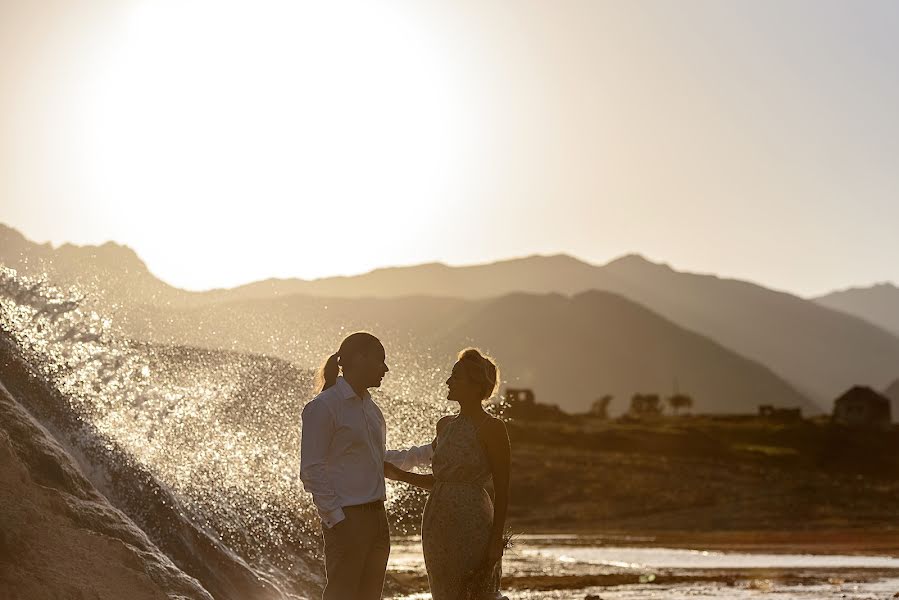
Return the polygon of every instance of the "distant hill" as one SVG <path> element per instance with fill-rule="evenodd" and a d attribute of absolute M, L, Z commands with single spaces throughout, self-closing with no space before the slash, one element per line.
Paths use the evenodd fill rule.
<path fill-rule="evenodd" d="M 131 303 L 136 301 L 162 305 L 183 305 L 191 303 L 191 294 L 167 284 L 155 277 L 131 248 L 110 242 L 97 246 L 80 246 L 65 244 L 55 248 L 48 244 L 38 244 L 29 240 L 13 228 L 0 224 L 0 263 L 23 274 L 37 276 L 47 272 L 58 285 L 78 285 L 102 296 L 112 303 L 120 302 Z"/>
<path fill-rule="evenodd" d="M 319 364 L 347 332 L 364 327 L 378 333 L 386 343 L 393 378 L 407 377 L 409 368 L 432 376 L 438 385 L 447 376 L 456 352 L 473 343 L 496 355 L 509 385 L 534 387 L 540 401 L 558 404 L 568 411 L 585 411 L 594 399 L 609 392 L 617 397 L 611 408 L 616 414 L 625 410 L 634 392 L 670 394 L 676 380 L 681 390 L 694 396 L 696 412 L 753 413 L 761 403 L 802 407 L 807 414 L 818 410 L 816 406 L 770 370 L 694 333 L 684 329 L 616 294 L 592 291 L 569 297 L 557 294 L 512 294 L 484 301 L 411 296 L 397 299 L 326 299 L 297 295 L 284 298 L 224 303 L 183 310 L 145 308 L 127 315 L 120 321 L 128 334 L 160 342 L 188 344 L 274 354 L 304 364 Z"/>
<path fill-rule="evenodd" d="M 516 380 L 510 383 L 535 388 L 539 399 L 558 404 L 567 411 L 585 411 L 591 401 L 607 393 L 614 395 L 613 412 L 619 412 L 626 408 L 630 398 L 636 392 L 656 392 L 665 397 L 671 394 L 675 384 L 694 397 L 695 412 L 755 413 L 759 404 L 770 402 L 782 406 L 801 406 L 806 414 L 817 411 L 814 405 L 787 383 L 762 365 L 744 358 L 702 336 L 681 328 L 639 305 L 616 294 L 591 290 L 569 297 L 558 295 L 513 294 L 485 302 L 435 344 L 435 349 L 444 354 L 460 347 L 467 340 L 476 340 L 494 352 Z"/>
<path fill-rule="evenodd" d="M 859 318 L 786 293 L 773 291 L 752 283 L 706 275 L 679 272 L 664 264 L 653 263 L 638 255 L 626 256 L 599 267 L 565 255 L 529 257 L 475 266 L 454 267 L 438 264 L 380 269 L 358 276 L 313 280 L 267 280 L 232 289 L 197 293 L 178 290 L 157 280 L 128 248 L 122 250 L 121 260 L 111 261 L 103 258 L 117 247 L 109 244 L 91 250 L 80 260 L 73 260 L 70 251 L 31 244 L 36 253 L 51 253 L 54 270 L 69 278 L 84 268 L 103 291 L 109 300 L 132 308 L 138 303 L 159 307 L 196 308 L 214 303 L 282 299 L 298 294 L 335 298 L 398 298 L 415 295 L 478 300 L 520 292 L 578 294 L 592 289 L 613 292 L 638 303 L 675 324 L 706 337 L 739 354 L 764 365 L 818 403 L 820 409 L 829 411 L 833 398 L 853 385 L 862 384 L 880 389 L 893 380 L 899 359 L 899 337 Z M 0 261 L 9 253 L 0 245 Z"/>
<path fill-rule="evenodd" d="M 882 283 L 869 287 L 848 289 L 831 293 L 814 299 L 818 304 L 862 318 L 899 336 L 899 289 L 891 283 Z"/>
<path fill-rule="evenodd" d="M 271 279 L 234 288 L 231 292 L 233 299 L 251 299 L 301 294 L 334 297 L 393 297 L 411 295 L 427 295 L 472 298 L 488 298 L 516 292 L 572 294 L 592 289 L 597 276 L 597 267 L 566 255 L 521 257 L 520 258 L 479 265 L 456 267 L 435 263 L 406 267 L 381 268 L 359 276 L 326 278 L 309 281 L 294 279 Z"/>
<path fill-rule="evenodd" d="M 633 256 L 611 262 L 604 267 L 607 285 L 601 289 L 610 289 L 644 305 L 672 321 L 710 338 L 742 355 L 762 363 L 820 402 L 827 411 L 835 397 L 853 384 L 866 383 L 876 388 L 882 387 L 894 378 L 896 366 L 899 362 L 899 338 L 867 322 L 787 293 L 774 291 L 752 283 L 708 275 L 684 273 Z"/>
<path fill-rule="evenodd" d="M 296 280 L 267 281 L 231 290 L 237 298 L 281 297 L 294 293 L 348 297 L 394 297 L 412 294 L 473 298 L 482 298 L 517 292 L 574 294 L 593 289 L 615 292 L 639 303 L 671 321 L 707 337 L 747 357 L 764 364 L 827 407 L 841 391 L 859 382 L 881 387 L 891 380 L 899 360 L 899 338 L 868 322 L 790 294 L 771 290 L 756 284 L 709 275 L 682 273 L 632 254 L 598 267 L 567 256 L 537 256 L 469 267 L 437 265 L 383 269 L 355 277 L 332 278 L 308 282 Z"/>
<path fill-rule="evenodd" d="M 294 280 L 270 280 L 232 289 L 233 296 L 243 298 L 280 297 L 293 293 L 345 297 L 394 297 L 419 294 L 468 298 L 486 298 L 516 292 L 575 294 L 593 289 L 614 292 L 639 303 L 671 321 L 707 337 L 747 357 L 764 364 L 820 402 L 825 409 L 840 392 L 858 382 L 881 387 L 893 379 L 899 359 L 899 338 L 871 323 L 787 293 L 775 291 L 747 282 L 708 275 L 680 272 L 637 255 L 628 255 L 602 266 L 591 265 L 566 255 L 530 257 L 474 266 L 454 267 L 436 264 L 376 270 L 364 275 L 308 281 Z"/>

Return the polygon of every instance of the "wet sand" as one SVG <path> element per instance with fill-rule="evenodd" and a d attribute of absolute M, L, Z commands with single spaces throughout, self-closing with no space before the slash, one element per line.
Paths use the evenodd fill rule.
<path fill-rule="evenodd" d="M 899 591 L 899 554 L 895 536 L 888 532 L 758 532 L 644 535 L 606 532 L 600 535 L 547 534 L 519 536 L 504 560 L 503 589 L 522 599 L 581 598 L 592 595 L 610 598 L 652 597 L 666 599 L 685 597 L 724 598 L 777 594 L 779 598 L 835 597 L 850 598 L 889 598 Z M 388 598 L 427 599 L 427 579 L 420 557 L 420 544 L 416 538 L 395 539 L 389 570 Z M 647 557 L 646 563 L 628 561 Z M 687 559 L 695 555 L 695 566 Z"/>

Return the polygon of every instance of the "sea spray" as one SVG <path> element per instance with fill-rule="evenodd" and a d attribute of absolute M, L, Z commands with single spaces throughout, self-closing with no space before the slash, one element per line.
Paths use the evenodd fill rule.
<path fill-rule="evenodd" d="M 184 547 L 199 544 L 212 554 L 235 554 L 227 559 L 237 564 L 247 561 L 256 576 L 303 594 L 321 582 L 319 526 L 311 502 L 298 479 L 300 436 L 299 417 L 303 404 L 313 396 L 312 371 L 277 358 L 219 350 L 147 342 L 126 338 L 110 316 L 115 309 L 76 289 L 61 289 L 44 280 L 23 277 L 10 269 L 0 268 L 0 327 L 12 350 L 53 393 L 47 409 L 101 488 L 142 525 L 165 551 L 187 562 L 198 562 Z M 448 365 L 411 349 L 413 345 L 399 338 L 387 341 L 392 368 L 387 393 L 375 393 L 389 426 L 388 444 L 395 448 L 429 442 L 433 434 L 433 423 L 448 407 L 438 398 Z M 414 530 L 418 523 L 422 493 L 390 485 L 389 510 L 400 531 Z M 340 343 L 319 332 L 310 331 L 304 344 L 310 354 L 324 356 L 330 344 Z M 207 574 L 195 574 L 212 591 L 209 579 L 222 578 L 212 566 L 192 565 Z M 236 588 L 245 575 L 232 575 L 217 583 L 220 589 Z"/>
<path fill-rule="evenodd" d="M 235 488 L 241 462 L 232 458 L 253 455 L 228 440 L 241 438 L 224 425 L 227 405 L 210 396 L 218 391 L 223 399 L 240 384 L 233 382 L 256 376 L 257 365 L 240 363 L 242 356 L 211 364 L 201 352 L 200 365 L 226 369 L 218 379 L 208 369 L 189 372 L 196 364 L 176 365 L 180 355 L 117 337 L 110 320 L 100 317 L 77 292 L 61 290 L 39 280 L 21 279 L 8 269 L 0 270 L 0 319 L 4 341 L 4 379 L 28 388 L 29 408 L 53 428 L 101 490 L 140 525 L 179 566 L 199 579 L 218 598 L 243 597 L 288 598 L 282 586 L 301 593 L 316 586 L 315 558 L 305 548 L 314 546 L 304 514 L 294 511 L 290 519 L 270 517 L 272 513 L 283 514 L 293 506 L 271 502 L 271 496 L 278 493 L 276 486 L 264 486 L 270 502 L 264 504 L 242 490 L 252 489 L 252 483 Z M 229 449 L 234 450 L 220 460 L 204 461 Z M 201 484 L 215 481 L 220 489 Z M 286 537 L 301 543 L 285 544 Z M 256 477 L 266 478 L 264 469 Z"/>

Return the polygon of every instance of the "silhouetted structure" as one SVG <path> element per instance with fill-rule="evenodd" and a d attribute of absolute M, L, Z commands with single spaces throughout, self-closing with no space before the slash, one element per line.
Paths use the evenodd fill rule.
<path fill-rule="evenodd" d="M 605 420 L 608 419 L 608 407 L 613 399 L 613 396 L 607 394 L 596 400 L 592 403 L 588 415 L 591 417 Z"/>
<path fill-rule="evenodd" d="M 899 406 L 899 379 L 897 379 L 884 391 L 884 395 L 896 406 Z"/>
<path fill-rule="evenodd" d="M 835 400 L 832 421 L 835 423 L 852 427 L 858 427 L 887 429 L 891 428 L 891 407 L 889 399 L 867 386 L 854 386 Z"/>
<path fill-rule="evenodd" d="M 506 401 L 510 406 L 517 403 L 535 404 L 535 395 L 533 390 L 524 388 L 507 388 L 505 395 Z"/>
<path fill-rule="evenodd" d="M 632 398 L 629 413 L 630 416 L 641 418 L 661 416 L 662 410 L 661 400 L 658 394 L 635 394 Z"/>
<path fill-rule="evenodd" d="M 759 418 L 781 422 L 794 422 L 802 420 L 802 413 L 801 408 L 782 408 L 771 405 L 759 405 Z"/>
<path fill-rule="evenodd" d="M 544 404 L 536 402 L 535 393 L 530 389 L 507 388 L 504 395 L 506 406 L 503 415 L 513 419 L 530 420 L 546 419 L 551 420 L 563 420 L 571 418 L 568 414 L 561 410 L 556 404 Z"/>

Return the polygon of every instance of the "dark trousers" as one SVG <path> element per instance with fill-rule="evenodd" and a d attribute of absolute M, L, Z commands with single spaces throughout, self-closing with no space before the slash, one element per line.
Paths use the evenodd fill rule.
<path fill-rule="evenodd" d="M 345 519 L 333 527 L 323 529 L 327 582 L 323 592 L 323 600 L 381 600 L 390 547 L 390 536 L 386 513 L 382 502 L 364 505 L 344 507 Z"/>

